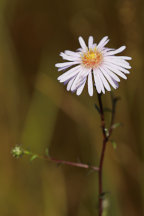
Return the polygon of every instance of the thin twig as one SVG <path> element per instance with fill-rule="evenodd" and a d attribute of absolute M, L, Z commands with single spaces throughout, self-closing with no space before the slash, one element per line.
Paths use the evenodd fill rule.
<path fill-rule="evenodd" d="M 98 177 L 99 191 L 99 216 L 102 216 L 103 207 L 102 206 L 102 199 L 101 195 L 103 192 L 102 177 L 102 173 L 103 167 L 104 157 L 106 148 L 106 144 L 108 140 L 108 138 L 106 134 L 105 122 L 104 115 L 103 106 L 101 96 L 101 94 L 98 94 L 98 99 L 100 110 L 101 123 L 103 135 L 103 144 L 100 158 L 99 169 Z"/>
<path fill-rule="evenodd" d="M 49 158 L 49 160 L 58 164 L 62 164 L 71 166 L 76 167 L 88 169 L 91 169 L 95 171 L 99 171 L 99 168 L 97 167 L 86 164 L 73 162 L 69 161 L 59 160 L 53 158 Z"/>
<path fill-rule="evenodd" d="M 86 164 L 74 162 L 62 160 L 59 160 L 46 155 L 41 155 L 35 154 L 26 150 L 23 150 L 23 153 L 27 155 L 31 155 L 31 157 L 36 156 L 35 158 L 37 158 L 49 161 L 49 162 L 53 162 L 60 165 L 67 165 L 71 166 L 76 167 L 87 169 L 90 169 L 94 171 L 99 171 L 99 168 L 95 166 L 93 166 Z"/>
<path fill-rule="evenodd" d="M 113 97 L 112 100 L 112 114 L 110 127 L 108 131 L 109 132 L 107 135 L 107 131 L 105 126 L 105 122 L 104 111 L 102 101 L 101 94 L 98 94 L 98 99 L 100 111 L 101 123 L 103 136 L 103 140 L 102 151 L 101 151 L 99 167 L 98 178 L 99 195 L 99 216 L 102 216 L 103 208 L 103 200 L 102 196 L 103 192 L 103 181 L 102 183 L 103 178 L 102 177 L 104 159 L 106 148 L 107 143 L 109 140 L 110 135 L 112 134 L 113 129 L 112 125 L 113 126 L 115 114 L 116 101 L 115 101 Z"/>

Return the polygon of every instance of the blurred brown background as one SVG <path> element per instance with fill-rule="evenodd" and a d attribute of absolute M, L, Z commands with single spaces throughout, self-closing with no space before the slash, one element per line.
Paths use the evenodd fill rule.
<path fill-rule="evenodd" d="M 143 98 L 144 84 L 144 31 L 143 27 L 144 21 L 144 2 L 139 0 L 69 0 L 60 1 L 38 0 L 0 0 L 0 105 L 0 138 L 1 142 L 0 159 L 0 216 L 90 216 L 97 215 L 97 173 L 89 173 L 85 170 L 66 166 L 58 167 L 54 164 L 39 160 L 30 162 L 28 157 L 24 157 L 18 160 L 14 159 L 11 154 L 11 150 L 16 144 L 20 144 L 31 151 L 43 154 L 46 147 L 49 147 L 50 154 L 58 159 L 75 161 L 80 160 L 84 163 L 97 164 L 101 147 L 101 138 L 100 119 L 94 107 L 97 97 L 96 93 L 92 98 L 88 96 L 87 90 L 79 97 L 67 92 L 64 86 L 58 83 L 56 79 L 59 74 L 54 66 L 55 63 L 60 62 L 59 52 L 66 49 L 75 50 L 79 47 L 78 40 L 79 35 L 83 36 L 86 41 L 89 35 L 93 35 L 97 43 L 103 36 L 108 35 L 111 40 L 107 46 L 117 48 L 122 45 L 127 45 L 125 55 L 132 56 L 133 60 L 131 61 L 132 69 L 127 81 L 122 81 L 118 90 L 114 91 L 115 95 L 119 95 L 122 99 L 118 104 L 116 122 L 122 121 L 123 126 L 114 131 L 113 138 L 118 144 L 116 151 L 109 142 L 106 154 L 104 173 L 104 185 L 105 191 L 109 192 L 106 198 L 104 216 L 143 216 L 144 188 L 143 168 L 144 140 L 144 102 Z M 105 105 L 110 107 L 110 94 L 106 93 L 103 97 Z M 109 114 L 107 118 L 109 124 Z"/>

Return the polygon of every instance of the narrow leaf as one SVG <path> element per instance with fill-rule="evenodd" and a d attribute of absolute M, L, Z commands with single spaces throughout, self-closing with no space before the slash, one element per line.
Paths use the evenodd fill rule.
<path fill-rule="evenodd" d="M 118 144 L 114 141 L 111 141 L 113 147 L 116 151 L 117 145 Z"/>
<path fill-rule="evenodd" d="M 121 123 L 116 123 L 112 125 L 112 129 L 116 129 L 118 127 L 122 125 Z"/>
<path fill-rule="evenodd" d="M 38 155 L 32 155 L 30 159 L 30 161 L 32 161 L 36 159 L 37 157 L 38 159 Z"/>

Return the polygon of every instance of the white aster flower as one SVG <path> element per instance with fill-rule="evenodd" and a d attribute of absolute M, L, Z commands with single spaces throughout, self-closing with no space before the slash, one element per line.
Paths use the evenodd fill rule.
<path fill-rule="evenodd" d="M 88 48 L 86 45 L 82 37 L 79 37 L 79 42 L 81 46 L 76 52 L 69 51 L 61 52 L 60 55 L 63 59 L 69 61 L 62 63 L 58 63 L 54 66 L 58 67 L 58 71 L 67 70 L 65 73 L 58 77 L 59 81 L 67 85 L 67 90 L 69 91 L 76 92 L 77 96 L 81 94 L 87 81 L 88 85 L 88 92 L 91 97 L 93 94 L 93 86 L 95 86 L 98 93 L 105 93 L 105 90 L 111 91 L 111 85 L 114 89 L 118 88 L 118 82 L 120 82 L 120 77 L 127 80 L 126 74 L 131 73 L 127 70 L 131 68 L 127 60 L 131 60 L 131 57 L 123 56 L 114 56 L 122 51 L 127 47 L 122 46 L 118 49 L 111 49 L 104 46 L 110 41 L 106 35 L 98 44 L 94 43 L 92 35 L 88 40 Z M 92 84 L 94 79 L 94 85 Z"/>

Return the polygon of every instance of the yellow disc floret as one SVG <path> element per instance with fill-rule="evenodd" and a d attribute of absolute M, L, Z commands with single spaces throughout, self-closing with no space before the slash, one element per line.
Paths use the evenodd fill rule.
<path fill-rule="evenodd" d="M 102 61 L 102 54 L 95 48 L 94 50 L 90 49 L 90 50 L 83 54 L 81 58 L 82 58 L 82 64 L 85 66 L 83 67 L 90 68 L 96 68 Z"/>

